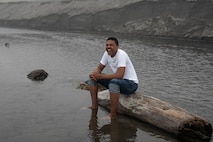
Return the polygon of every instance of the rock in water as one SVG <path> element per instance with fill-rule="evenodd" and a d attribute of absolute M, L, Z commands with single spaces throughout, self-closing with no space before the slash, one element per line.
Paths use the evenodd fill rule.
<path fill-rule="evenodd" d="M 37 69 L 39 70 L 35 70 L 28 74 L 27 77 L 32 80 L 35 81 L 42 81 L 46 79 L 48 75 L 48 73 L 42 69 Z"/>
<path fill-rule="evenodd" d="M 5 43 L 5 47 L 9 47 L 9 43 L 7 43 L 9 42 Z"/>

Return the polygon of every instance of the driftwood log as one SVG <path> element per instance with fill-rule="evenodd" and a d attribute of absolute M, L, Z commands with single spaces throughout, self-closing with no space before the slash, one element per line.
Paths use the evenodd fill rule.
<path fill-rule="evenodd" d="M 208 122 L 203 118 L 194 114 L 190 113 L 183 109 L 179 107 L 170 104 L 154 97 L 148 96 L 143 95 L 139 93 L 135 93 L 130 96 L 129 97 L 125 95 L 121 95 L 119 100 L 118 113 L 124 114 L 149 123 L 170 133 L 172 133 L 179 136 L 186 136 L 194 138 L 205 139 L 210 139 L 212 134 L 212 127 L 210 123 Z M 110 109 L 110 96 L 108 90 L 104 90 L 106 91 L 100 91 L 98 95 L 99 104 L 104 107 L 108 109 Z"/>
<path fill-rule="evenodd" d="M 194 114 L 190 113 L 183 109 L 179 107 L 170 104 L 154 97 L 143 95 L 139 93 L 136 93 L 129 96 L 124 95 L 120 95 L 119 101 L 118 112 L 118 113 L 127 115 L 129 116 L 148 123 L 164 130 L 170 133 L 172 133 L 178 136 L 188 137 L 193 138 L 205 140 L 209 140 L 211 139 L 212 131 L 212 127 L 210 123 L 208 121 L 201 117 Z M 108 89 L 103 91 L 99 91 L 98 96 L 98 102 L 101 106 L 110 110 L 110 97 Z M 80 88 L 88 90 L 88 86 L 86 84 L 82 83 Z M 81 87 L 84 86 L 83 88 Z"/>

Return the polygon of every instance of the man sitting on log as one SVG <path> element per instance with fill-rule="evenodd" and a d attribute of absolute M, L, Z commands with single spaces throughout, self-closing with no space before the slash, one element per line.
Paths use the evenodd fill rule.
<path fill-rule="evenodd" d="M 101 60 L 97 68 L 89 75 L 90 79 L 88 83 L 91 96 L 92 104 L 91 109 L 97 109 L 98 107 L 97 95 L 98 93 L 98 83 L 109 89 L 110 95 L 111 110 L 110 114 L 110 118 L 112 119 L 116 117 L 118 102 L 119 104 L 119 99 L 120 93 L 123 94 L 127 94 L 129 95 L 133 93 L 137 90 L 138 86 L 138 78 L 136 72 L 132 63 L 129 57 L 126 52 L 119 48 L 119 44 L 117 39 L 114 37 L 109 37 L 106 41 L 106 50 L 103 55 Z M 113 74 L 102 74 L 102 72 L 106 65 L 109 65 L 112 70 Z"/>

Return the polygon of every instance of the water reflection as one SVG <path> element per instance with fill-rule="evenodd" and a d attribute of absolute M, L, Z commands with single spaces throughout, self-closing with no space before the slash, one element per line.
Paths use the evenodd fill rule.
<path fill-rule="evenodd" d="M 89 122 L 89 126 L 90 134 L 89 134 L 92 141 L 97 142 L 107 141 L 114 142 L 123 142 L 127 141 L 129 142 L 133 142 L 136 140 L 136 136 L 137 128 L 133 126 L 129 125 L 124 122 L 121 121 L 123 120 L 118 118 L 111 120 L 112 121 L 108 124 L 104 125 L 101 127 L 98 126 L 98 122 L 97 111 L 99 110 L 92 110 L 91 113 L 91 118 Z"/>
<path fill-rule="evenodd" d="M 89 126 L 90 134 L 89 134 L 91 139 L 95 141 L 93 142 L 99 142 L 100 140 L 100 133 L 98 125 L 98 121 L 97 112 L 99 110 L 96 109 L 91 111 L 92 113 L 91 114 L 91 118 L 89 122 Z"/>
<path fill-rule="evenodd" d="M 196 139 L 184 136 L 177 136 L 169 133 L 151 125 L 147 123 L 142 122 L 120 115 L 118 115 L 116 119 L 111 120 L 111 122 L 104 125 L 101 121 L 100 123 L 101 118 L 98 118 L 97 114 L 98 110 L 92 110 L 91 113 L 91 117 L 89 123 L 89 135 L 90 141 L 97 142 L 132 142 L 141 141 L 145 142 L 156 141 L 156 142 L 160 140 L 162 142 L 209 142 L 212 140 L 208 139 Z M 140 133 L 140 135 L 136 134 Z"/>

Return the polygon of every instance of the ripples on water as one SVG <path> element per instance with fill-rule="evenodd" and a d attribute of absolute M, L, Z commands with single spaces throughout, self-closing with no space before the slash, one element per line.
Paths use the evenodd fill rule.
<path fill-rule="evenodd" d="M 141 141 L 177 141 L 173 137 L 145 124 L 120 116 L 119 121 L 110 123 L 100 119 L 103 116 L 108 115 L 107 111 L 100 109 L 97 116 L 89 111 L 79 109 L 82 107 L 90 105 L 90 97 L 87 91 L 84 91 L 75 89 L 79 82 L 87 80 L 89 74 L 97 65 L 104 51 L 105 42 L 106 36 L 71 33 L 59 33 L 24 30 L 20 30 L 1 28 L 0 31 L 0 88 L 0 111 L 1 115 L 0 122 L 2 124 L 0 132 L 0 139 L 4 141 L 53 141 L 108 141 L 112 140 Z M 127 51 L 132 60 L 138 74 L 140 83 L 139 91 L 146 95 L 150 95 L 161 99 L 184 108 L 207 119 L 213 124 L 213 114 L 212 110 L 213 98 L 213 53 L 212 44 L 181 42 L 151 40 L 125 38 L 118 36 L 120 43 L 120 47 Z M 43 82 L 32 82 L 25 77 L 32 70 L 41 68 L 45 69 L 49 73 L 49 77 Z M 5 47 L 7 41 L 11 46 Z M 107 67 L 106 72 L 110 71 Z"/>

